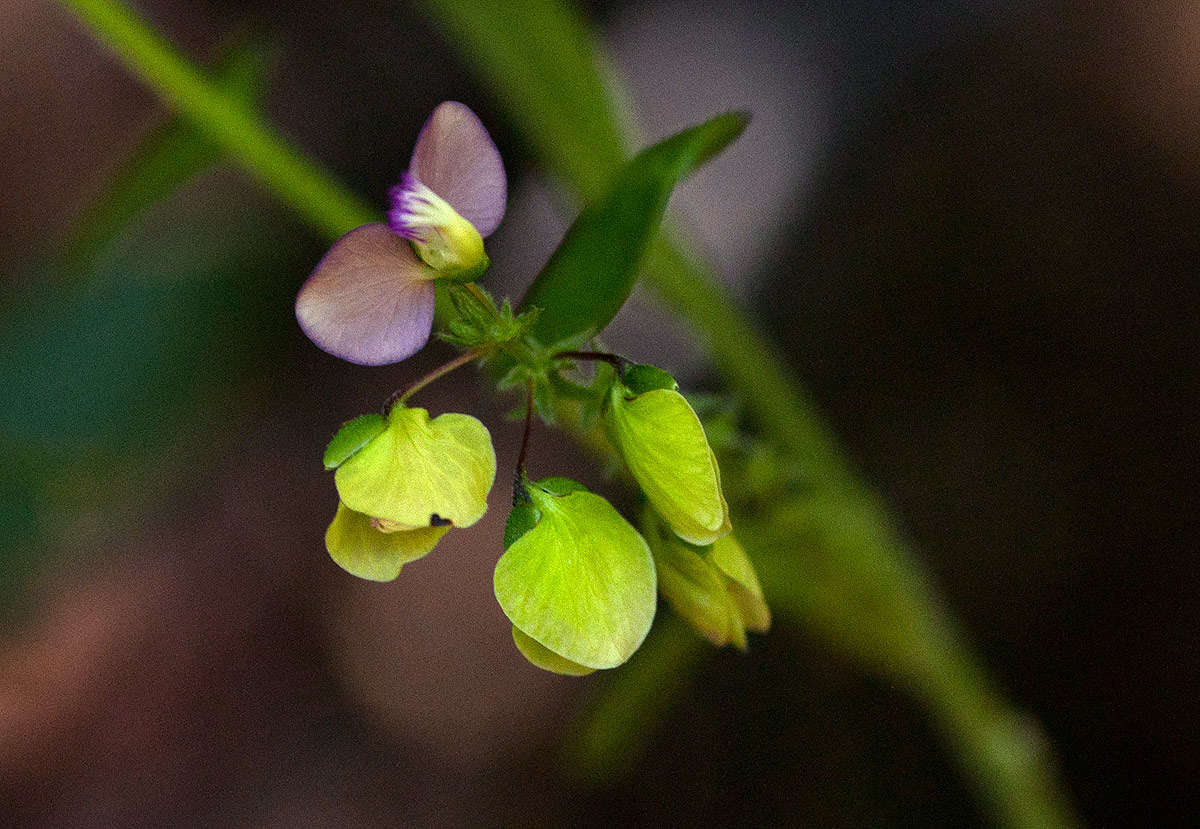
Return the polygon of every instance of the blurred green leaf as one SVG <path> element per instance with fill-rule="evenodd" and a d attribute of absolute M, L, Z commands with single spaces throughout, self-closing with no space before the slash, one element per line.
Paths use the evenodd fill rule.
<path fill-rule="evenodd" d="M 656 734 L 654 726 L 666 716 L 692 684 L 696 668 L 712 651 L 711 646 L 695 633 L 676 614 L 663 612 L 639 650 L 619 671 L 609 672 L 602 681 L 590 687 L 583 713 L 572 723 L 562 749 L 564 767 L 575 776 L 595 784 L 606 784 L 634 770 L 630 764 L 641 756 Z"/>
<path fill-rule="evenodd" d="M 291 236 L 287 225 L 263 213 L 262 206 L 230 181 L 204 178 L 145 212 L 99 254 L 87 280 L 70 282 L 58 269 L 43 264 L 35 277 L 19 281 L 34 286 L 13 298 L 0 317 L 0 458 L 5 470 L 0 511 L 0 611 L 10 613 L 17 591 L 85 505 L 105 504 L 98 517 L 105 522 L 121 521 L 109 500 L 145 501 L 144 491 L 110 492 L 113 482 L 138 479 L 137 466 L 151 462 L 162 472 L 198 446 L 215 443 L 236 412 L 237 379 L 265 372 L 294 324 L 291 312 L 293 261 L 310 253 Z"/>
<path fill-rule="evenodd" d="M 147 222 L 123 244 L 102 256 L 86 288 L 64 292 L 60 277 L 50 272 L 37 286 L 18 298 L 5 316 L 0 336 L 0 434 L 17 440 L 75 446 L 97 442 L 131 448 L 173 428 L 164 412 L 186 403 L 199 382 L 227 380 L 231 367 L 260 358 L 251 345 L 263 333 L 252 330 L 262 316 L 290 310 L 290 296 L 275 277 L 275 290 L 263 289 L 268 268 L 281 268 L 277 251 L 285 247 L 283 239 L 268 240 L 253 215 L 258 206 L 236 207 L 222 193 L 202 216 L 185 217 L 197 209 L 177 198 L 162 207 L 180 221 Z"/>
<path fill-rule="evenodd" d="M 150 206 L 166 197 L 197 174 L 218 161 L 222 152 L 213 142 L 184 119 L 176 115 L 146 135 L 115 174 L 105 190 L 76 220 L 74 234 L 64 247 L 62 261 L 68 271 L 81 272 L 90 267 L 108 244 L 124 230 L 128 223 Z M 214 84 L 232 97 L 249 105 L 256 105 L 264 94 L 272 53 L 259 36 L 243 35 L 234 41 L 217 62 L 211 73 Z"/>
<path fill-rule="evenodd" d="M 743 113 L 726 113 L 679 133 L 640 152 L 618 172 L 605 193 L 581 212 L 541 273 L 530 286 L 521 303 L 521 309 L 540 308 L 541 312 L 531 331 L 546 345 L 589 333 L 598 333 L 609 323 L 626 300 L 636 280 L 638 265 L 649 243 L 656 234 L 674 187 L 696 168 L 721 151 L 741 134 L 749 120 Z"/>

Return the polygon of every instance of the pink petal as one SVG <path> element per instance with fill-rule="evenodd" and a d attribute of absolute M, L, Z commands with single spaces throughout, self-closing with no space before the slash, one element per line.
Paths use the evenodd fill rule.
<path fill-rule="evenodd" d="M 445 200 L 486 238 L 499 224 L 505 212 L 506 196 L 506 179 L 500 154 L 477 116 L 463 103 L 447 101 L 438 105 L 423 126 L 416 143 L 408 171 Z"/>
<path fill-rule="evenodd" d="M 430 336 L 435 303 L 434 272 L 419 260 L 408 242 L 390 231 L 384 223 L 371 223 L 352 230 L 336 242 L 318 264 L 296 297 L 295 312 L 302 330 L 322 350 L 353 363 L 364 365 L 381 365 L 398 362 L 419 350 Z"/>

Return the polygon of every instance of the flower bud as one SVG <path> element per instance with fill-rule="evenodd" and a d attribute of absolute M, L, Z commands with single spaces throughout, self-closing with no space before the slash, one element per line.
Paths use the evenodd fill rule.
<path fill-rule="evenodd" d="M 389 223 L 394 232 L 410 240 L 419 257 L 443 277 L 459 281 L 471 281 L 479 277 L 487 269 L 489 261 L 486 255 L 482 236 L 473 224 L 463 217 L 444 199 L 427 186 L 411 172 L 406 172 L 401 181 L 391 192 L 393 206 L 389 214 Z"/>
<path fill-rule="evenodd" d="M 606 418 L 609 431 L 636 480 L 657 512 L 682 539 L 694 544 L 709 544 L 731 532 L 728 506 L 721 490 L 720 471 L 699 419 L 668 374 L 651 366 L 635 366 L 626 371 L 622 380 L 612 386 Z"/>
<path fill-rule="evenodd" d="M 661 526 L 656 516 L 648 509 L 643 526 L 655 560 L 659 590 L 675 612 L 717 647 L 731 643 L 744 650 L 747 644 L 746 631 L 765 632 L 769 629 L 771 618 L 754 569 L 740 544 L 731 535 L 723 537 L 707 547 L 696 547 L 685 542 Z"/>
<path fill-rule="evenodd" d="M 578 676 L 594 669 L 612 668 L 625 662 L 640 645 L 649 630 L 654 616 L 656 575 L 650 551 L 641 535 L 604 499 L 569 479 L 551 478 L 535 483 L 519 481 L 516 502 L 505 534 L 507 550 L 495 566 L 494 587 L 498 602 L 514 626 L 514 641 L 523 654 L 539 668 Z"/>

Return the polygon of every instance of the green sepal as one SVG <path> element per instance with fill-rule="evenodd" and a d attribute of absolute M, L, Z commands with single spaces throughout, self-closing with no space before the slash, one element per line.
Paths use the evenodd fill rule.
<path fill-rule="evenodd" d="M 530 637 L 514 625 L 512 631 L 513 640 L 519 652 L 534 666 L 546 671 L 562 675 L 580 677 L 593 673 L 596 669 L 583 666 L 569 660 L 550 650 Z"/>
<path fill-rule="evenodd" d="M 678 392 L 679 387 L 674 377 L 667 372 L 652 365 L 639 364 L 628 367 L 622 374 L 622 381 L 632 397 L 646 392 L 665 389 Z"/>
<path fill-rule="evenodd" d="M 536 321 L 538 314 L 537 309 L 517 314 L 507 298 L 498 307 L 494 299 L 481 286 L 475 286 L 479 294 L 453 282 L 443 279 L 446 310 L 442 317 L 450 317 L 438 334 L 439 338 L 462 348 L 472 348 L 480 346 L 506 343 L 521 338 Z"/>
<path fill-rule="evenodd" d="M 553 495 L 563 496 L 576 491 L 588 491 L 582 484 L 565 477 L 550 477 L 542 479 L 535 484 L 530 483 L 521 476 L 514 483 L 513 507 L 506 522 L 503 540 L 503 547 L 506 551 L 512 544 L 535 526 L 541 517 L 541 513 L 534 504 L 528 488 L 535 486 Z"/>
<path fill-rule="evenodd" d="M 503 538 L 503 549 L 507 550 L 514 542 L 523 536 L 535 526 L 540 518 L 540 513 L 531 502 L 515 503 L 506 521 Z"/>
<path fill-rule="evenodd" d="M 625 662 L 642 642 L 652 623 L 655 609 L 656 578 L 651 553 L 644 539 L 607 501 L 567 479 L 549 479 L 527 487 L 533 505 L 540 513 L 540 519 L 510 545 L 495 567 L 494 586 L 497 601 L 514 626 L 552 653 L 586 668 L 612 668 Z"/>
<path fill-rule="evenodd" d="M 364 579 L 382 582 L 394 580 L 400 572 L 403 565 L 429 553 L 450 527 L 442 526 L 395 532 L 382 532 L 373 526 L 369 517 L 351 510 L 339 503 L 337 512 L 326 533 L 326 548 L 334 562 L 351 574 Z"/>
<path fill-rule="evenodd" d="M 564 496 L 576 492 L 588 492 L 587 488 L 582 484 L 572 479 L 560 476 L 552 476 L 540 480 L 533 485 L 548 493 L 559 496 Z"/>
<path fill-rule="evenodd" d="M 386 429 L 386 419 L 378 413 L 369 413 L 357 417 L 343 424 L 326 447 L 323 457 L 323 462 L 325 470 L 334 470 Z"/>
<path fill-rule="evenodd" d="M 536 412 L 545 423 L 552 425 L 557 424 L 556 401 L 555 392 L 549 380 L 544 376 L 534 378 L 533 389 L 533 401 Z"/>
<path fill-rule="evenodd" d="M 593 372 L 592 377 L 578 381 L 563 376 L 563 371 L 571 369 L 562 365 L 556 367 L 549 376 L 554 391 L 560 400 L 570 401 L 576 404 L 575 416 L 578 420 L 578 426 L 581 431 L 588 432 L 596 426 L 607 403 L 609 392 L 616 378 L 616 372 L 613 366 L 606 362 L 598 361 L 593 364 Z M 570 367 L 569 361 L 559 361 Z"/>

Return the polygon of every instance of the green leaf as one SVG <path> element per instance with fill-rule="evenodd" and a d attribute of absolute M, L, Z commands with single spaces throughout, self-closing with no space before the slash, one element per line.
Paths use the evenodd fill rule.
<path fill-rule="evenodd" d="M 496 564 L 493 584 L 498 602 L 513 624 L 541 645 L 565 659 L 588 668 L 611 668 L 624 663 L 642 642 L 654 618 L 656 581 L 652 557 L 644 539 L 604 498 L 580 489 L 559 496 L 534 483 L 528 491 L 541 516 L 536 525 L 513 543 Z"/>
<path fill-rule="evenodd" d="M 386 429 L 386 421 L 382 415 L 374 413 L 359 416 L 343 424 L 327 446 L 323 456 L 323 463 L 326 470 L 334 470 Z"/>
<path fill-rule="evenodd" d="M 593 673 L 595 669 L 583 666 L 569 660 L 553 652 L 530 637 L 513 625 L 512 634 L 514 643 L 523 656 L 533 665 L 547 671 L 569 676 L 583 676 Z"/>
<path fill-rule="evenodd" d="M 219 160 L 221 153 L 215 144 L 181 117 L 175 116 L 146 136 L 119 169 L 101 196 L 76 219 L 74 235 L 66 244 L 62 259 L 67 269 L 78 272 L 87 269 L 110 242 L 123 232 L 129 221 L 153 204 L 165 198 L 190 179 Z M 258 37 L 242 36 L 227 49 L 212 70 L 212 83 L 232 97 L 251 105 L 257 104 L 263 95 L 272 52 Z"/>
<path fill-rule="evenodd" d="M 639 153 L 619 171 L 603 195 L 584 209 L 521 301 L 521 310 L 538 307 L 542 310 L 531 331 L 543 343 L 554 343 L 576 336 L 598 333 L 609 323 L 626 300 L 636 280 L 638 263 L 657 231 L 673 188 L 686 176 L 737 138 L 749 121 L 744 113 L 726 113 L 675 135 Z"/>

